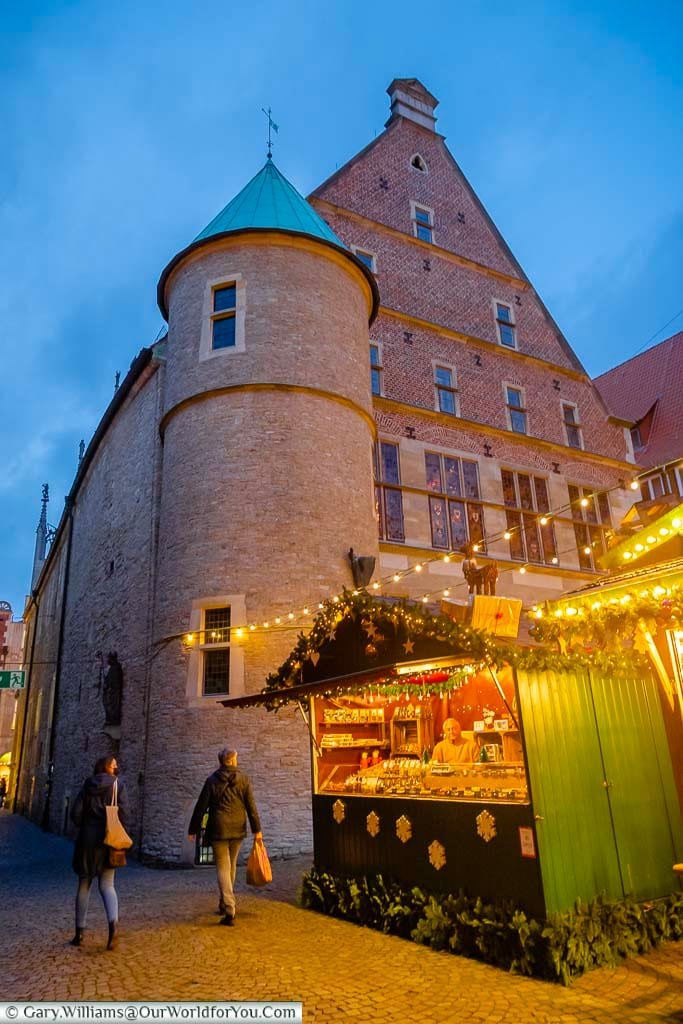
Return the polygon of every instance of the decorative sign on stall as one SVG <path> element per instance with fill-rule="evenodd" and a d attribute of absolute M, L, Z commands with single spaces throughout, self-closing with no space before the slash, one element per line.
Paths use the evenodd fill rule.
<path fill-rule="evenodd" d="M 521 854 L 522 857 L 534 859 L 536 858 L 536 853 L 533 830 L 531 827 L 524 827 L 520 826 L 519 831 Z"/>

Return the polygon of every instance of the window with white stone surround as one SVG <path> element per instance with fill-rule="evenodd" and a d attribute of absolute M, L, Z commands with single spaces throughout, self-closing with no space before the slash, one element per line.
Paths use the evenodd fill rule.
<path fill-rule="evenodd" d="M 246 621 L 245 596 L 232 594 L 194 600 L 192 607 L 189 629 L 184 639 L 185 646 L 189 653 L 187 696 L 191 703 L 209 704 L 220 697 L 240 695 L 244 692 L 244 656 L 240 637 Z"/>
<path fill-rule="evenodd" d="M 199 358 L 201 362 L 207 359 L 225 356 L 235 352 L 243 352 L 245 348 L 245 325 L 246 291 L 243 275 L 237 272 L 206 282 L 203 303 Z"/>

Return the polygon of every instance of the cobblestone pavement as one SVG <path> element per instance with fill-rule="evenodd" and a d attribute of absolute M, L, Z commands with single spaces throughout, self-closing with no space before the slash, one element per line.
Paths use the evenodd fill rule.
<path fill-rule="evenodd" d="M 275 885 L 254 892 L 238 882 L 238 920 L 233 930 L 218 926 L 213 868 L 163 872 L 132 863 L 116 875 L 121 908 L 121 942 L 117 952 L 104 952 L 106 925 L 99 894 L 93 889 L 85 945 L 79 949 L 71 947 L 75 879 L 70 868 L 71 843 L 46 833 L 3 810 L 0 814 L 0 992 L 2 999 L 95 1000 L 166 1000 L 301 999 L 306 1023 L 325 1024 L 450 1024 L 509 1021 L 518 1024 L 646 1024 L 683 1021 L 683 947 L 669 943 L 653 953 L 624 963 L 617 969 L 592 971 L 568 988 L 511 975 L 494 968 L 299 909 L 295 903 L 297 884 L 309 864 L 305 858 L 274 863 Z"/>

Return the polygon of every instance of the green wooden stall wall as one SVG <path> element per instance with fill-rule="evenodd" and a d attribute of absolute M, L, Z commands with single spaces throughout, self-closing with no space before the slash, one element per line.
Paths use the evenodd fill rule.
<path fill-rule="evenodd" d="M 641 899 L 654 898 L 675 891 L 678 885 L 671 866 L 683 855 L 681 822 L 656 683 L 651 676 L 611 679 L 594 672 L 519 672 L 517 679 L 536 825 L 537 840 L 547 912 L 569 909 L 578 897 L 589 899 L 601 893 L 615 900 L 629 894 Z"/>

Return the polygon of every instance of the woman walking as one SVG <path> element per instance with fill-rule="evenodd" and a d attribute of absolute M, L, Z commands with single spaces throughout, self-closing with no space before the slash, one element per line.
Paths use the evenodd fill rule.
<path fill-rule="evenodd" d="M 115 870 L 110 864 L 110 849 L 104 845 L 106 826 L 106 805 L 114 803 L 116 785 L 120 821 L 125 828 L 127 824 L 128 805 L 125 785 L 117 779 L 118 767 L 115 757 L 109 756 L 97 760 L 93 775 L 85 780 L 71 811 L 71 818 L 79 830 L 75 845 L 72 866 L 79 879 L 76 900 L 76 929 L 71 945 L 80 946 L 83 940 L 90 892 L 93 881 L 97 878 L 99 889 L 105 908 L 109 930 L 107 949 L 112 950 L 116 948 L 118 924 L 118 900 L 114 886 Z"/>

